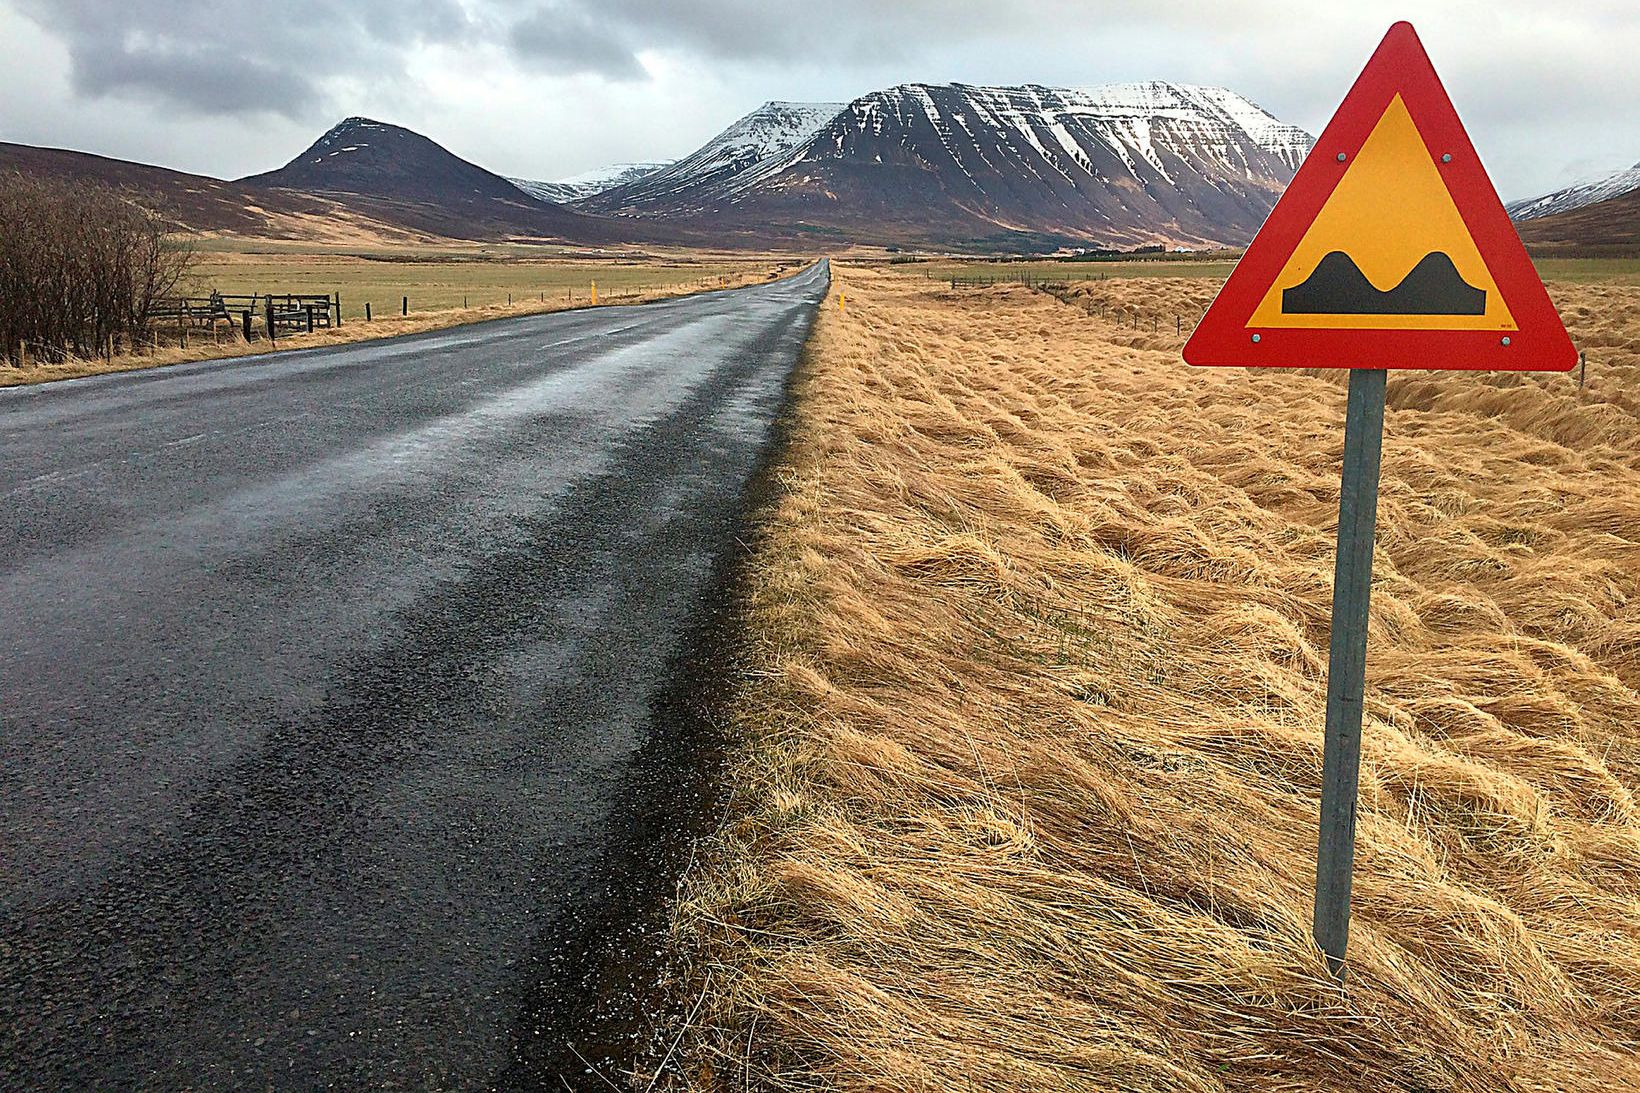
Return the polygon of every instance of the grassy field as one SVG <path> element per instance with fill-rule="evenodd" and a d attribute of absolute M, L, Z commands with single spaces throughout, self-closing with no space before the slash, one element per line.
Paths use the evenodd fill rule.
<path fill-rule="evenodd" d="M 1002 262 L 943 260 L 904 264 L 898 268 L 912 276 L 949 280 L 954 277 L 994 277 L 1000 279 L 1017 279 L 1025 275 L 1037 280 L 1076 281 L 1142 277 L 1226 278 L 1234 264 L 1232 259 L 1204 261 L 1184 259 L 1149 261 L 1081 262 L 1036 261 Z M 1640 259 L 1541 259 L 1537 264 L 1541 275 L 1552 280 L 1591 283 L 1640 284 Z"/>
<path fill-rule="evenodd" d="M 1622 258 L 1546 258 L 1537 260 L 1536 264 L 1541 275 L 1546 279 L 1565 282 L 1640 285 L 1640 259 Z"/>
<path fill-rule="evenodd" d="M 1017 286 L 957 292 L 906 273 L 835 266 L 848 309 L 824 308 L 796 394 L 797 419 L 750 580 L 748 679 L 734 717 L 729 819 L 688 876 L 674 930 L 693 1019 L 673 1056 L 675 1088 L 702 1090 L 1286 1092 L 1603 1091 L 1640 1086 L 1640 288 L 1558 282 L 1551 287 L 1591 365 L 1586 388 L 1567 375 L 1400 374 L 1390 380 L 1371 632 L 1349 989 L 1332 981 L 1310 935 L 1331 572 L 1344 396 L 1341 374 L 1187 369 L 1175 333 L 1116 325 L 1107 315 L 1144 308 L 1200 312 L 1217 287 L 1211 280 L 1111 281 L 1075 286 L 1068 301 Z"/>
<path fill-rule="evenodd" d="M 1039 261 L 997 262 L 952 260 L 935 260 L 924 263 L 904 264 L 897 269 L 911 276 L 948 281 L 952 278 L 995 278 L 1000 280 L 1028 278 L 1036 280 L 1072 281 L 1160 277 L 1226 278 L 1235 264 L 1233 259 L 1199 261 L 1179 259 L 1152 261 L 1073 262 Z"/>
<path fill-rule="evenodd" d="M 472 249 L 407 248 L 367 255 L 316 252 L 310 245 L 303 249 L 244 252 L 228 250 L 203 251 L 190 293 L 309 292 L 342 293 L 344 324 L 309 334 L 281 333 L 276 348 L 286 350 L 352 343 L 496 319 L 589 306 L 591 282 L 597 281 L 599 304 L 637 304 L 717 288 L 764 282 L 803 266 L 805 260 L 769 256 L 734 258 L 682 254 L 633 260 L 576 256 L 515 258 Z M 0 388 L 191 362 L 253 355 L 271 351 L 259 328 L 250 343 L 219 323 L 214 331 L 193 330 L 185 347 L 172 330 L 158 330 L 159 347 L 103 359 L 0 368 Z M 410 295 L 410 314 L 401 315 L 401 298 Z M 365 302 L 372 302 L 372 322 L 363 322 Z"/>
<path fill-rule="evenodd" d="M 602 298 L 674 293 L 727 284 L 753 269 L 769 269 L 778 263 L 770 258 L 676 255 L 606 258 L 549 254 L 517 248 L 398 248 L 388 251 L 346 253 L 310 248 L 260 248 L 252 252 L 202 248 L 191 291 L 202 296 L 214 290 L 229 294 L 284 292 L 341 294 L 344 318 L 362 319 L 367 301 L 376 317 L 398 313 L 406 295 L 412 311 L 506 306 L 510 295 L 514 303 L 587 302 L 594 280 Z"/>

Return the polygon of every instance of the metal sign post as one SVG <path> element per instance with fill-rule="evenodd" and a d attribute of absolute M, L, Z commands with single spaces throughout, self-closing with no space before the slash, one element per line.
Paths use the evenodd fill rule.
<path fill-rule="evenodd" d="M 1349 378 L 1332 612 L 1314 923 L 1314 935 L 1334 975 L 1342 979 L 1348 938 L 1370 596 L 1386 381 L 1385 369 L 1353 369 Z"/>
<path fill-rule="evenodd" d="M 1370 589 L 1387 368 L 1570 371 L 1579 357 L 1413 28 L 1403 21 L 1392 26 L 1183 349 L 1191 365 L 1350 369 L 1328 677 L 1313 934 L 1331 972 L 1342 980 L 1348 940 Z"/>

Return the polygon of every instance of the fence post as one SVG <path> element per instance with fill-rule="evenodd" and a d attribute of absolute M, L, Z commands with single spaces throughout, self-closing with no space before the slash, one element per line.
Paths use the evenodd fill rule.
<path fill-rule="evenodd" d="M 314 316 L 315 308 L 310 304 L 304 306 L 306 325 L 306 333 L 311 334 L 314 332 Z"/>
<path fill-rule="evenodd" d="M 248 344 L 252 339 L 252 311 L 248 308 L 242 312 L 242 336 L 244 341 Z"/>
<path fill-rule="evenodd" d="M 368 323 L 372 321 L 372 307 L 371 303 L 367 301 L 365 304 L 365 321 Z"/>
<path fill-rule="evenodd" d="M 402 299 L 402 309 L 401 313 L 404 317 L 408 315 L 408 297 L 404 296 Z"/>
<path fill-rule="evenodd" d="M 265 300 L 266 308 L 266 319 L 268 338 L 271 344 L 275 345 L 277 341 L 273 299 L 271 295 Z"/>
<path fill-rule="evenodd" d="M 334 325 L 339 328 L 342 324 L 342 313 L 340 295 L 339 290 L 334 295 L 335 319 Z"/>

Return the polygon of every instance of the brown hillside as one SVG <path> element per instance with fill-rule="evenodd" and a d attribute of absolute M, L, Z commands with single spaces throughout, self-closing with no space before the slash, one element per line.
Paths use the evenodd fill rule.
<path fill-rule="evenodd" d="M 324 169 L 311 163 L 313 149 L 278 171 L 231 182 L 75 151 L 0 143 L 0 171 L 15 171 L 37 177 L 97 181 L 145 195 L 187 230 L 249 237 L 354 244 L 517 239 L 596 244 L 617 242 L 688 243 L 691 238 L 668 225 L 589 217 L 534 199 L 503 180 L 448 153 L 429 140 L 396 127 L 380 127 L 403 135 L 371 155 L 358 156 L 346 169 Z"/>
<path fill-rule="evenodd" d="M 397 242 L 424 239 L 425 234 L 382 222 L 326 197 L 289 191 L 268 191 L 245 185 L 77 151 L 0 143 L 0 172 L 15 172 L 39 178 L 98 182 L 143 195 L 183 227 L 196 232 L 217 232 L 276 239 Z"/>
<path fill-rule="evenodd" d="M 411 229 L 453 238 L 486 239 L 517 237 L 582 242 L 609 242 L 632 235 L 630 230 L 619 223 L 579 214 L 527 194 L 503 178 L 457 156 L 425 136 L 397 125 L 357 117 L 344 120 L 280 169 L 239 180 L 240 184 L 265 192 L 322 195 L 368 216 Z M 668 234 L 663 226 L 646 231 L 648 236 Z"/>
<path fill-rule="evenodd" d="M 1525 221 L 1517 225 L 1521 237 L 1536 254 L 1548 255 L 1613 256 L 1640 256 L 1640 189 L 1610 199 L 1567 212 Z"/>

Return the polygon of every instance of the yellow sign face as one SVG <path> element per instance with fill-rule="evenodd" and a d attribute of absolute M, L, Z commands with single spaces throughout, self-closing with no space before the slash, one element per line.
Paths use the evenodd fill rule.
<path fill-rule="evenodd" d="M 1427 147 L 1401 97 L 1395 96 L 1246 325 L 1250 328 L 1470 330 L 1511 331 L 1518 328 L 1440 174 L 1436 155 Z"/>

